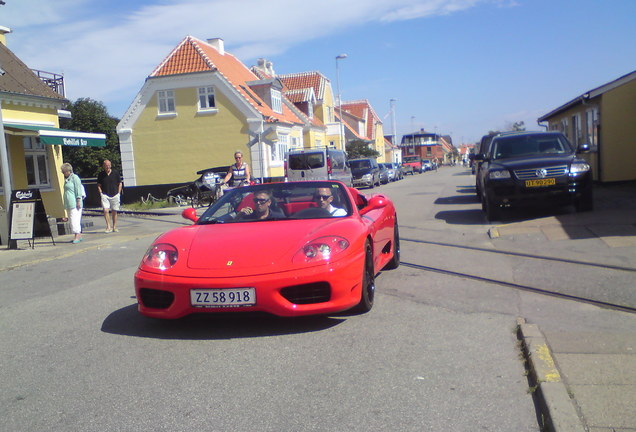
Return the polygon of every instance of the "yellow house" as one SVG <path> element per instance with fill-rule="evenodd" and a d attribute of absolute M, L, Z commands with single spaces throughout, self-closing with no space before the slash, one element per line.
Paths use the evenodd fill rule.
<path fill-rule="evenodd" d="M 369 142 L 369 146 L 381 155 L 376 159 L 380 163 L 386 162 L 385 141 L 382 121 L 373 109 L 368 100 L 359 100 L 355 101 L 350 101 L 342 103 L 343 118 L 356 133 L 356 135 Z M 349 116 L 345 115 L 346 112 Z"/>
<path fill-rule="evenodd" d="M 275 77 L 259 77 L 225 49 L 223 40 L 218 38 L 205 41 L 187 35 L 151 73 L 117 127 L 120 144 L 124 181 L 128 189 L 135 188 L 139 191 L 156 189 L 158 185 L 177 184 L 195 180 L 197 171 L 212 167 L 229 165 L 234 162 L 233 153 L 238 150 L 242 152 L 250 165 L 253 177 L 266 181 L 284 178 L 284 157 L 290 147 L 303 146 L 305 120 L 302 114 L 283 94 L 283 84 Z"/>
<path fill-rule="evenodd" d="M 336 103 L 331 82 L 322 73 L 315 71 L 287 74 L 277 76 L 283 83 L 285 87 L 285 94 L 308 119 L 305 131 L 305 147 L 322 147 L 327 146 L 338 149 L 345 150 L 345 137 L 344 126 L 340 123 L 336 114 Z"/>
<path fill-rule="evenodd" d="M 0 236 L 0 244 L 8 244 L 8 214 L 11 192 L 15 190 L 38 189 L 48 216 L 60 218 L 65 215 L 62 196 L 63 178 L 59 168 L 63 162 L 61 145 L 105 145 L 105 136 L 101 134 L 87 134 L 59 129 L 59 114 L 63 113 L 62 109 L 68 102 L 63 95 L 63 78 L 59 75 L 30 70 L 6 45 L 6 35 L 11 30 L 0 25 Z"/>
<path fill-rule="evenodd" d="M 636 180 L 636 119 L 636 70 L 613 81 L 586 92 L 539 118 L 538 122 L 547 122 L 548 130 L 557 130 L 563 132 L 574 145 L 589 144 L 593 151 L 585 156 L 591 163 L 595 180 L 603 182 L 628 181 Z"/>

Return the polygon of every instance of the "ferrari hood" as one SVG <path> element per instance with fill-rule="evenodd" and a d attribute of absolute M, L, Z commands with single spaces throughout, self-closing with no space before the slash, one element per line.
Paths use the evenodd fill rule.
<path fill-rule="evenodd" d="M 294 254 L 299 251 L 301 246 L 325 232 L 332 232 L 329 227 L 333 224 L 345 222 L 343 217 L 334 219 L 308 220 L 205 225 L 197 226 L 192 234 L 190 246 L 183 245 L 188 250 L 187 267 L 191 269 L 208 270 L 215 270 L 246 275 L 253 272 L 278 271 L 291 265 Z"/>

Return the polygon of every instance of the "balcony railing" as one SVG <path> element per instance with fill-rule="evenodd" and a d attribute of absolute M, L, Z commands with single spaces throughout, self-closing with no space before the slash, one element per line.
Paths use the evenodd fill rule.
<path fill-rule="evenodd" d="M 65 96 L 64 79 L 63 75 L 58 74 L 49 72 L 32 69 L 33 72 L 46 84 L 54 91 L 62 96 Z"/>

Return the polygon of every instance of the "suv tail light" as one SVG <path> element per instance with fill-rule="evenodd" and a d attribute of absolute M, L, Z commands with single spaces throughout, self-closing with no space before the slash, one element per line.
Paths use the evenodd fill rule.
<path fill-rule="evenodd" d="M 329 156 L 327 156 L 327 172 L 330 176 L 332 173 L 332 166 L 331 157 Z"/>

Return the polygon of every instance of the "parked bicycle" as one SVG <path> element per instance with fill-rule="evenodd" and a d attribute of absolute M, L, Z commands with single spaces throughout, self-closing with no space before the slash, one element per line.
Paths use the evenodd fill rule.
<path fill-rule="evenodd" d="M 225 167 L 216 167 L 198 171 L 199 178 L 189 184 L 175 188 L 169 190 L 167 194 L 168 199 L 174 202 L 178 205 L 188 205 L 195 207 L 209 206 L 219 198 L 222 194 L 222 179 L 227 172 L 228 168 L 226 165 Z"/>

